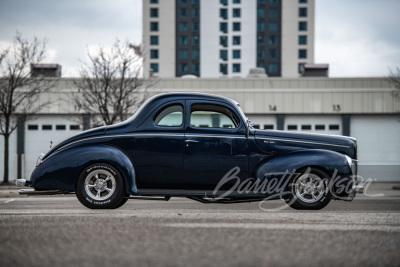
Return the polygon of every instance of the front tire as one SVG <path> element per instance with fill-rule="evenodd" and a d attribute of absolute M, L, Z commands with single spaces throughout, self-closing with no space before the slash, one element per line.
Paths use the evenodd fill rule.
<path fill-rule="evenodd" d="M 116 168 L 108 164 L 102 163 L 96 163 L 85 168 L 78 179 L 76 187 L 76 195 L 79 201 L 85 206 L 91 209 L 111 209 L 121 207 L 126 201 L 125 186 L 122 177 Z"/>
<path fill-rule="evenodd" d="M 322 171 L 318 169 L 313 168 L 309 168 L 306 170 L 301 172 L 298 176 L 293 179 L 289 185 L 289 195 L 286 201 L 288 205 L 295 209 L 302 210 L 318 210 L 324 208 L 331 201 L 332 195 L 329 189 L 329 175 Z"/>

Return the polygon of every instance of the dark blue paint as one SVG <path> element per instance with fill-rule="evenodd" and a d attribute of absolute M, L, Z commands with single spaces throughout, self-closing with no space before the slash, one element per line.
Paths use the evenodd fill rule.
<path fill-rule="evenodd" d="M 249 177 L 264 179 L 265 173 L 297 170 L 311 166 L 322 169 L 332 175 L 335 170 L 339 170 L 339 175 L 350 176 L 351 171 L 344 155 L 357 159 L 355 139 L 346 137 L 308 134 L 279 131 L 259 131 L 251 128 L 247 137 L 247 127 L 244 115 L 236 102 L 225 97 L 198 93 L 170 93 L 152 97 L 128 120 L 118 124 L 85 131 L 62 142 L 53 148 L 45 155 L 44 160 L 33 172 L 31 178 L 32 186 L 37 189 L 55 189 L 67 191 L 73 191 L 77 179 L 84 168 L 89 165 L 98 162 L 109 163 L 119 170 L 124 179 L 127 194 L 140 194 L 140 189 L 158 189 L 163 190 L 174 189 L 187 190 L 187 196 L 193 190 L 213 190 L 222 177 L 234 167 L 240 167 L 239 177 L 242 181 Z M 216 104 L 230 109 L 239 118 L 239 126 L 235 128 L 199 128 L 190 125 L 190 105 L 199 104 Z M 184 109 L 183 124 L 177 127 L 162 127 L 155 125 L 154 120 L 159 111 L 168 106 L 180 104 Z M 231 188 L 228 183 L 225 188 Z M 189 140 L 198 142 L 187 142 Z"/>

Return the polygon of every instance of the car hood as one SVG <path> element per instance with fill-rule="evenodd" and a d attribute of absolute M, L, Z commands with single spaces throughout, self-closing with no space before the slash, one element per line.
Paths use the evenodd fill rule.
<path fill-rule="evenodd" d="M 258 147 L 264 151 L 268 152 L 271 151 L 277 151 L 278 154 L 308 149 L 322 149 L 334 151 L 345 154 L 354 159 L 357 159 L 357 148 L 356 139 L 351 137 L 332 135 L 315 134 L 295 132 L 291 132 L 271 130 L 256 130 L 254 134 Z"/>
<path fill-rule="evenodd" d="M 105 134 L 107 127 L 108 126 L 103 126 L 101 127 L 100 127 L 84 131 L 71 137 L 66 139 L 54 146 L 47 152 L 43 158 L 44 159 L 50 155 L 54 152 L 59 150 L 65 146 L 72 143 L 77 142 L 75 141 L 80 140 L 97 136 Z"/>

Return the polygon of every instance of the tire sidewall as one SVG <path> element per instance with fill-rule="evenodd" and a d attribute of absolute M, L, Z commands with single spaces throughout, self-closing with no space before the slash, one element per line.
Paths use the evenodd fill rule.
<path fill-rule="evenodd" d="M 296 209 L 305 209 L 316 210 L 321 209 L 327 205 L 330 201 L 332 197 L 331 193 L 329 189 L 329 175 L 323 171 L 316 169 L 312 168 L 310 171 L 306 170 L 300 172 L 301 174 L 295 177 L 289 184 L 290 197 L 288 202 L 290 206 Z M 312 203 L 308 203 L 303 201 L 297 197 L 296 192 L 296 183 L 299 178 L 306 173 L 313 174 L 319 176 L 323 181 L 325 188 L 322 198 Z"/>
<path fill-rule="evenodd" d="M 80 202 L 87 207 L 93 209 L 109 209 L 120 204 L 123 199 L 125 195 L 125 188 L 124 183 L 122 177 L 116 168 L 108 164 L 104 163 L 96 163 L 86 167 L 81 173 L 78 179 L 76 191 L 76 194 Z M 106 199 L 102 200 L 97 200 L 88 195 L 85 189 L 85 183 L 86 177 L 96 170 L 105 170 L 109 172 L 114 176 L 115 182 L 115 189 L 112 195 Z"/>

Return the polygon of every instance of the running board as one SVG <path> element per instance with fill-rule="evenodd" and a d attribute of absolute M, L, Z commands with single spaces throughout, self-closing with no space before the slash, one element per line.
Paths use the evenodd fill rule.
<path fill-rule="evenodd" d="M 21 195 L 49 195 L 66 194 L 70 194 L 74 192 L 69 192 L 58 190 L 50 190 L 36 191 L 36 190 L 32 188 L 33 189 L 19 189 L 18 192 Z"/>

